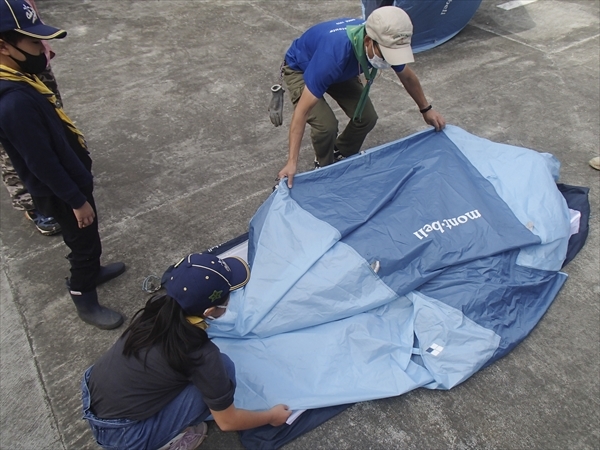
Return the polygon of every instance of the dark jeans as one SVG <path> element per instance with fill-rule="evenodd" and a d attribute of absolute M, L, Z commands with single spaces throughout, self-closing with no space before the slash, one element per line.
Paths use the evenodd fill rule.
<path fill-rule="evenodd" d="M 74 291 L 87 292 L 96 289 L 96 281 L 100 268 L 100 258 L 102 250 L 98 227 L 98 220 L 95 203 L 92 193 L 92 186 L 88 190 L 83 191 L 96 214 L 96 218 L 92 224 L 84 228 L 79 228 L 77 221 L 72 208 L 56 196 L 33 198 L 36 208 L 44 215 L 53 217 L 61 225 L 63 240 L 71 251 L 67 257 L 70 263 L 70 289 Z"/>

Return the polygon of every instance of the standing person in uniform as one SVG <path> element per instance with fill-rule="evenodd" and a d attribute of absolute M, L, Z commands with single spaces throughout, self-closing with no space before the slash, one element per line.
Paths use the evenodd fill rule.
<path fill-rule="evenodd" d="M 387 6 L 375 10 L 365 22 L 361 19 L 343 18 L 321 23 L 312 27 L 292 43 L 286 54 L 283 69 L 283 78 L 295 108 L 291 121 L 289 136 L 289 153 L 287 163 L 278 175 L 279 180 L 286 176 L 291 189 L 296 171 L 300 147 L 306 124 L 311 125 L 311 138 L 315 153 L 315 166 L 320 167 L 328 165 L 339 159 L 357 154 L 367 135 L 374 127 L 378 117 L 368 95 L 369 89 L 376 76 L 378 70 L 392 68 L 408 93 L 415 102 L 426 123 L 435 127 L 438 131 L 444 128 L 445 120 L 426 99 L 417 75 L 406 64 L 415 62 L 410 45 L 413 28 L 409 16 L 401 9 L 394 6 Z M 325 93 L 329 94 L 339 105 L 350 120 L 344 131 L 338 135 L 338 121 L 324 98 Z M 362 72 L 368 82 L 364 87 L 359 78 Z"/>
<path fill-rule="evenodd" d="M 149 449 L 196 449 L 207 435 L 207 425 L 203 422 L 210 414 L 223 431 L 243 430 L 269 424 L 276 426 L 283 424 L 291 413 L 285 405 L 277 405 L 266 411 L 250 411 L 236 408 L 234 404 L 235 382 L 235 370 L 233 362 L 210 341 L 206 332 L 208 321 L 224 314 L 231 292 L 244 286 L 249 281 L 250 269 L 244 261 L 235 257 L 220 259 L 212 254 L 189 254 L 173 267 L 166 282 L 166 294 L 154 295 L 134 317 L 130 325 L 116 343 L 86 371 L 82 383 L 84 419 L 88 421 L 98 444 L 105 448 L 126 450 Z"/>
<path fill-rule="evenodd" d="M 42 24 L 32 6 L 22 0 L 0 0 L 0 124 L 0 140 L 20 178 L 25 184 L 36 206 L 44 215 L 54 217 L 60 225 L 64 242 L 69 247 L 70 277 L 66 283 L 81 320 L 103 329 L 116 328 L 122 324 L 123 318 L 119 312 L 100 306 L 95 287 L 125 272 L 125 265 L 121 262 L 100 266 L 101 247 L 93 189 L 92 163 L 84 136 L 64 112 L 55 95 L 36 75 L 46 69 L 48 61 L 42 41 L 67 36 L 65 31 Z"/>
<path fill-rule="evenodd" d="M 36 209 L 30 194 L 15 170 L 4 148 L 0 144 L 0 163 L 2 180 L 11 198 L 12 205 L 14 209 L 25 212 L 26 218 L 30 220 L 41 234 L 48 236 L 60 233 L 61 229 L 57 221 L 52 217 L 46 217 Z M 57 83 L 49 62 L 55 55 L 55 54 L 47 43 L 43 42 L 48 65 L 38 76 L 43 83 L 54 93 L 59 103 L 61 103 L 61 98 Z M 34 9 L 36 13 L 39 13 L 33 0 L 26 0 Z"/>

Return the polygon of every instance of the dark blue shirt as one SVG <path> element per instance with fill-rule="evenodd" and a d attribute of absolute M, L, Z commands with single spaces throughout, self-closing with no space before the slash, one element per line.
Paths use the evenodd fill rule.
<path fill-rule="evenodd" d="M 23 82 L 0 80 L 0 141 L 7 153 L 17 173 L 32 196 L 47 197 L 54 195 L 62 200 L 74 209 L 80 208 L 87 200 L 82 191 L 89 191 L 93 183 L 89 153 L 79 144 L 75 135 L 68 130 L 57 114 L 53 105 L 33 87 Z"/>

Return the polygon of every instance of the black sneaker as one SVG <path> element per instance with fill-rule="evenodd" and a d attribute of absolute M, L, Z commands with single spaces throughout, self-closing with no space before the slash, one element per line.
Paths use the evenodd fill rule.
<path fill-rule="evenodd" d="M 346 157 L 342 155 L 340 151 L 336 149 L 334 149 L 333 156 L 333 161 L 334 163 L 342 160 L 346 158 Z"/>
<path fill-rule="evenodd" d="M 321 168 L 320 164 L 316 158 L 315 157 L 314 164 L 314 168 L 315 170 Z"/>
<path fill-rule="evenodd" d="M 43 235 L 53 235 L 61 232 L 61 227 L 56 220 L 52 217 L 48 217 L 44 216 L 35 210 L 30 210 L 25 212 L 26 217 L 33 222 L 39 232 Z"/>

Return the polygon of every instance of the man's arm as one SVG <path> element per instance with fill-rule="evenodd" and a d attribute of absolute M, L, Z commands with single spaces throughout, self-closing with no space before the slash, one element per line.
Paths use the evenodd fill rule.
<path fill-rule="evenodd" d="M 286 177 L 288 178 L 288 187 L 292 188 L 294 176 L 296 172 L 300 148 L 308 117 L 312 109 L 317 103 L 319 99 L 312 94 L 309 89 L 305 86 L 292 116 L 289 134 L 289 151 L 287 164 L 278 174 L 279 179 Z"/>
<path fill-rule="evenodd" d="M 236 408 L 233 404 L 223 411 L 215 411 L 211 410 L 212 415 L 220 429 L 223 431 L 229 431 L 244 430 L 269 424 L 273 426 L 278 426 L 283 424 L 291 414 L 291 412 L 286 405 L 277 405 L 270 409 L 265 411 L 252 411 Z"/>
<path fill-rule="evenodd" d="M 396 74 L 408 93 L 413 99 L 420 110 L 424 109 L 429 106 L 429 104 L 425 96 L 418 78 L 414 71 L 407 65 L 401 72 L 396 72 Z M 426 123 L 435 127 L 436 131 L 442 130 L 445 126 L 445 121 L 441 114 L 433 109 L 431 109 L 424 113 L 423 117 Z"/>

